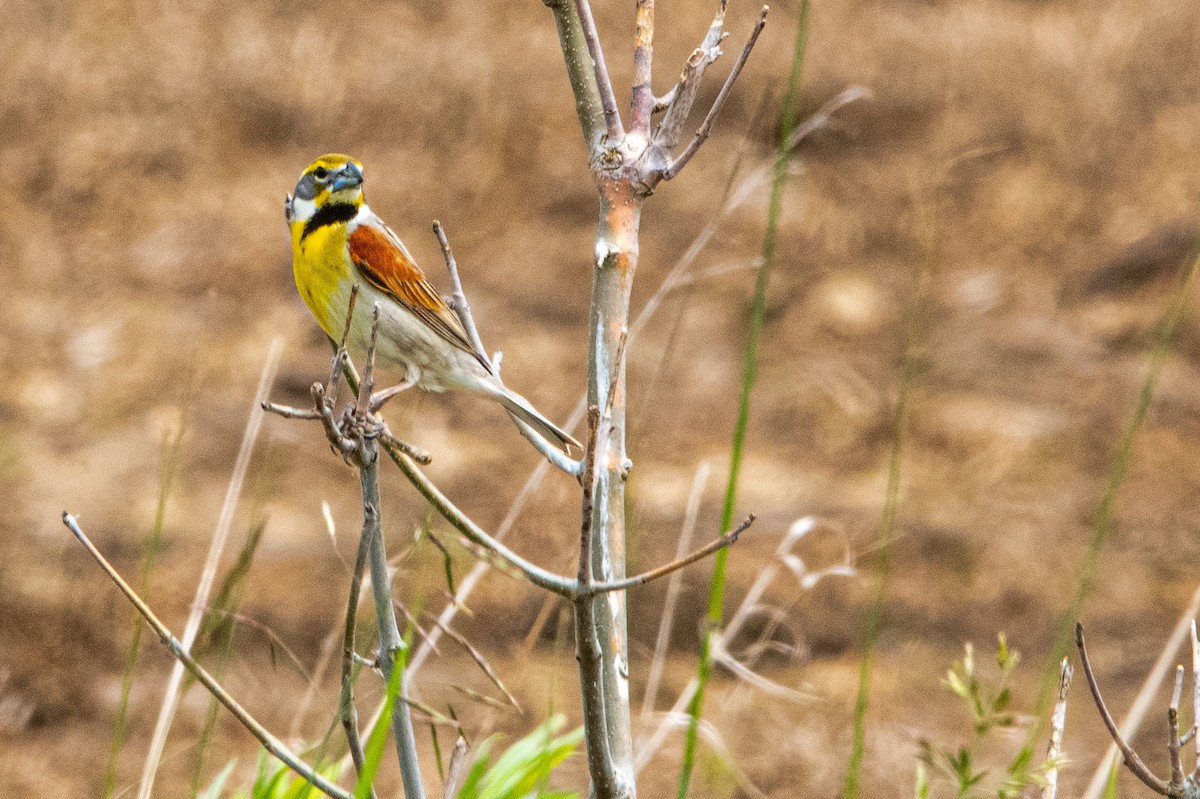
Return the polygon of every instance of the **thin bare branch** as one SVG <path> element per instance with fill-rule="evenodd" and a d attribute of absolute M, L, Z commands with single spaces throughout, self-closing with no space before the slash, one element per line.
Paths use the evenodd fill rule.
<path fill-rule="evenodd" d="M 395 664 L 395 653 L 404 647 L 396 620 L 382 529 L 378 479 L 379 451 L 375 440 L 364 434 L 358 440 L 359 450 L 358 455 L 363 506 L 363 525 L 361 536 L 368 541 L 367 557 L 379 636 L 378 666 L 390 685 L 393 669 L 400 668 L 399 696 L 409 697 L 406 663 Z M 423 799 L 424 793 L 411 718 L 407 708 L 393 712 L 392 720 L 395 743 L 406 799 Z M 370 393 L 370 384 L 365 378 L 359 385 L 359 406 Z M 363 372 L 369 371 L 371 364 L 369 358 Z M 372 339 L 376 336 L 373 328 Z"/>
<path fill-rule="evenodd" d="M 1041 795 L 1042 799 L 1056 799 L 1059 766 L 1062 756 L 1062 743 L 1065 727 L 1068 692 L 1074 670 L 1068 658 L 1063 657 L 1060 668 L 1060 681 L 1058 698 L 1052 718 L 1051 733 L 1047 756 L 1048 766 L 1045 775 L 1045 782 Z"/>
<path fill-rule="evenodd" d="M 1193 732 L 1200 726 L 1200 637 L 1197 630 L 1197 624 L 1194 618 L 1190 622 L 1190 641 L 1192 653 L 1193 687 Z M 1193 780 L 1200 780 L 1200 734 L 1195 734 L 1196 748 L 1196 767 L 1193 773 Z"/>
<path fill-rule="evenodd" d="M 186 648 L 157 617 L 149 607 L 99 551 L 82 530 L 73 515 L 64 512 L 62 518 L 64 524 L 75 536 L 146 621 L 180 664 L 238 719 L 270 753 L 298 774 L 304 777 L 325 794 L 336 799 L 350 799 L 350 795 L 312 769 L 256 720 L 224 690 L 218 682 L 190 656 Z"/>
<path fill-rule="evenodd" d="M 1126 765 L 1143 783 L 1156 792 L 1164 796 L 1175 796 L 1170 785 L 1154 775 L 1146 766 L 1134 750 L 1130 747 L 1122 736 L 1112 716 L 1103 700 L 1087 654 L 1082 623 L 1076 623 L 1076 642 L 1085 676 L 1096 705 L 1104 723 L 1123 756 Z"/>
<path fill-rule="evenodd" d="M 365 570 L 371 542 L 367 537 L 361 536 L 352 573 L 343 633 L 343 650 L 339 715 L 347 740 L 350 755 L 357 775 L 361 776 L 365 758 L 358 725 L 358 718 L 353 689 L 356 676 L 355 664 L 357 616 L 361 595 L 362 578 Z"/>
<path fill-rule="evenodd" d="M 452 292 L 450 305 L 462 322 L 470 340 L 479 355 L 486 360 L 488 357 L 473 319 L 469 303 L 464 291 L 459 274 L 456 260 L 451 249 L 442 223 L 435 219 L 432 224 L 433 231 L 438 240 L 449 275 L 452 288 Z"/>
<path fill-rule="evenodd" d="M 483 656 L 464 636 L 443 623 L 434 616 L 434 624 L 443 632 L 464 648 L 475 662 L 497 689 L 501 691 L 512 706 L 519 712 L 523 712 L 519 702 L 503 682 L 497 673 Z"/>
<path fill-rule="evenodd" d="M 581 583 L 578 590 L 581 596 L 620 591 L 647 583 L 683 568 L 737 542 L 741 534 L 751 526 L 756 517 L 752 514 L 736 528 L 686 556 L 659 567 L 634 576 L 612 581 L 585 585 Z"/>
<path fill-rule="evenodd" d="M 341 375 L 344 368 L 344 364 L 348 359 L 347 344 L 352 326 L 354 312 L 360 292 L 360 284 L 356 281 L 352 286 L 348 302 L 345 326 L 340 340 L 332 357 L 328 394 L 330 403 L 336 404 Z"/>
<path fill-rule="evenodd" d="M 1193 593 L 1186 608 L 1181 612 L 1169 639 L 1160 652 L 1119 727 L 1123 736 L 1128 740 L 1134 737 L 1146 715 L 1154 705 L 1161 685 L 1194 623 L 1193 619 L 1200 613 L 1200 585 Z M 1104 757 L 1097 766 L 1080 799 L 1098 799 L 1102 796 L 1119 753 L 1114 742 L 1109 748 Z M 1200 694 L 1195 694 L 1194 700 L 1200 712 Z M 1194 673 L 1199 670 L 1194 659 Z M 1200 780 L 1200 769 L 1195 777 Z M 1200 751 L 1200 739 L 1196 745 Z"/>
<path fill-rule="evenodd" d="M 769 7 L 764 5 L 747 42 L 701 125 L 683 152 L 668 165 L 662 174 L 663 179 L 668 180 L 678 175 L 695 154 L 710 134 L 712 126 L 726 101 L 734 83 L 740 74 L 761 32 L 765 26 Z"/>
<path fill-rule="evenodd" d="M 387 445 L 405 453 L 416 462 L 422 465 L 429 465 L 432 461 L 432 455 L 429 453 L 413 445 L 405 442 L 397 438 L 385 426 L 380 435 L 381 441 L 385 442 Z"/>
<path fill-rule="evenodd" d="M 360 383 L 358 389 L 358 398 L 355 409 L 355 416 L 360 419 L 366 419 L 371 409 L 371 396 L 374 391 L 374 373 L 375 355 L 378 339 L 378 330 L 381 311 L 380 302 L 375 302 L 372 309 L 372 319 L 370 336 Z"/>
<path fill-rule="evenodd" d="M 463 685 L 453 684 L 449 686 L 474 702 L 508 713 L 521 711 L 504 702 Z"/>
<path fill-rule="evenodd" d="M 1180 755 L 1181 744 L 1178 727 L 1178 709 L 1182 690 L 1184 670 L 1182 665 L 1178 665 L 1176 669 L 1174 687 L 1170 704 L 1168 708 L 1168 750 L 1171 773 L 1170 784 L 1174 787 L 1183 787 L 1184 777 Z"/>
<path fill-rule="evenodd" d="M 656 103 L 652 88 L 652 77 L 654 22 L 654 0 L 637 0 L 636 7 L 634 53 L 634 71 L 630 125 L 632 131 L 648 138 L 650 132 L 651 116 Z"/>
<path fill-rule="evenodd" d="M 591 157 L 599 156 L 602 140 L 606 134 L 605 119 L 595 72 L 592 67 L 589 47 L 574 0 L 543 0 L 553 13 L 569 81 L 573 92 L 577 114 L 585 142 Z"/>
<path fill-rule="evenodd" d="M 727 0 L 720 0 L 717 11 L 702 42 L 690 55 L 676 84 L 667 95 L 655 102 L 665 113 L 654 136 L 655 144 L 669 152 L 677 145 L 682 135 L 683 127 L 692 110 L 705 70 L 723 54 L 719 46 L 727 36 L 723 29 L 727 4 Z"/>
<path fill-rule="evenodd" d="M 463 512 L 433 484 L 408 454 L 384 445 L 393 460 L 413 485 L 453 527 L 474 543 L 495 554 L 499 559 L 523 574 L 534 584 L 558 594 L 569 597 L 573 595 L 575 588 L 575 581 L 555 574 L 526 560 L 508 548 L 486 532 Z"/>
<path fill-rule="evenodd" d="M 309 409 L 302 409 L 272 402 L 263 402 L 260 407 L 265 411 L 278 415 L 284 418 L 304 420 L 321 420 L 321 414 L 315 410 Z"/>
<path fill-rule="evenodd" d="M 620 117 L 610 77 L 605 63 L 603 51 L 588 0 L 574 0 L 575 8 L 591 60 L 605 122 L 608 140 L 614 144 L 625 135 Z"/>
<path fill-rule="evenodd" d="M 665 95 L 654 98 L 653 113 L 660 113 L 665 111 L 674 100 L 678 92 L 678 83 Z"/>

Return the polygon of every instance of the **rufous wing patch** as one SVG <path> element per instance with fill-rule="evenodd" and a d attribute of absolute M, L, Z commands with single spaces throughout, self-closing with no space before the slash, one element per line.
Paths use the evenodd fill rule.
<path fill-rule="evenodd" d="M 488 368 L 487 362 L 475 352 L 458 317 L 428 281 L 418 266 L 398 247 L 393 243 L 386 232 L 367 224 L 359 224 L 349 236 L 348 243 L 350 258 L 368 283 L 391 296 L 426 323 L 448 342 L 461 349 L 476 356 Z"/>

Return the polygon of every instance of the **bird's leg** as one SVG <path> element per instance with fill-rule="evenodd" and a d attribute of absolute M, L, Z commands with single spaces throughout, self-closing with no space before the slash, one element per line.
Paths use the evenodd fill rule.
<path fill-rule="evenodd" d="M 369 400 L 369 410 L 373 413 L 379 411 L 387 401 L 407 389 L 412 387 L 412 383 L 406 380 L 393 386 L 371 394 Z"/>

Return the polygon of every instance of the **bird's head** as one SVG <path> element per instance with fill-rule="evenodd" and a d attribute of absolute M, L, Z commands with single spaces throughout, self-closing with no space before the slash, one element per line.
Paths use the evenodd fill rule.
<path fill-rule="evenodd" d="M 313 161 L 302 173 L 297 183 L 293 194 L 288 194 L 285 204 L 285 215 L 289 223 L 306 222 L 321 209 L 328 206 L 343 205 L 357 209 L 363 205 L 362 185 L 363 181 L 363 171 L 361 162 L 349 156 L 341 154 L 326 154 Z"/>

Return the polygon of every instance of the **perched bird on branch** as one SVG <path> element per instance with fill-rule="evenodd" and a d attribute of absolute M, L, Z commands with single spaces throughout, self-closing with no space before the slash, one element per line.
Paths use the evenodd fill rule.
<path fill-rule="evenodd" d="M 397 235 L 368 207 L 362 194 L 363 174 L 361 162 L 340 153 L 320 156 L 302 172 L 293 194 L 286 198 L 285 215 L 291 231 L 294 276 L 298 291 L 324 331 L 336 342 L 343 334 L 353 286 L 358 285 L 360 292 L 346 345 L 358 355 L 365 351 L 370 337 L 373 307 L 380 307 L 376 361 L 381 367 L 399 370 L 403 382 L 381 394 L 389 396 L 412 385 L 435 392 L 458 388 L 492 399 L 551 443 L 567 452 L 582 445 L 539 413 L 527 399 L 505 387 L 485 354 L 477 350 L 467 334 L 462 321 L 427 279 Z"/>

